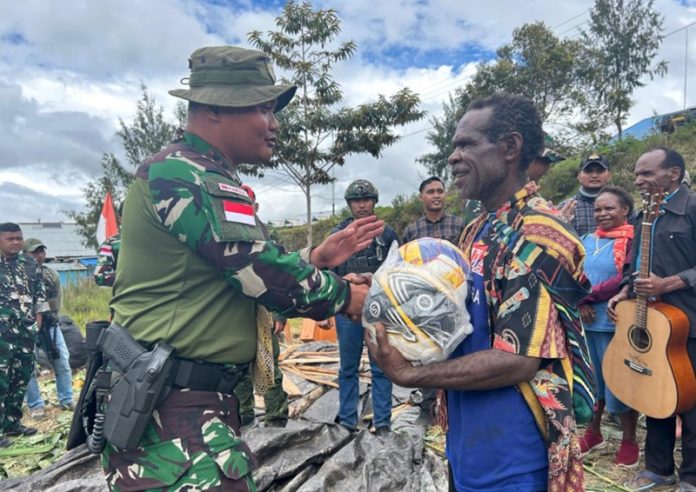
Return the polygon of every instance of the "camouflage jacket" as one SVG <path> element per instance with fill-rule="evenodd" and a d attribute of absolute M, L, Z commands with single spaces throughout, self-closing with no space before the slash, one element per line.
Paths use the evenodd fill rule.
<path fill-rule="evenodd" d="M 35 314 L 50 311 L 46 298 L 45 288 L 39 268 L 35 260 L 29 255 L 20 252 L 16 257 L 10 259 L 0 255 L 0 333 L 4 332 L 9 326 L 19 326 L 30 327 L 35 321 Z"/>
<path fill-rule="evenodd" d="M 231 166 L 217 150 L 196 135 L 184 133 L 183 137 L 139 167 L 125 201 L 120 256 L 112 303 L 114 320 L 129 329 L 135 338 L 146 344 L 164 340 L 175 348 L 181 357 L 223 363 L 247 362 L 253 358 L 256 350 L 256 312 L 257 303 L 286 316 L 325 319 L 342 310 L 350 302 L 349 284 L 331 272 L 322 271 L 307 262 L 308 255 L 286 252 L 284 248 L 267 238 L 254 215 L 252 204 L 236 174 L 229 171 Z"/>
<path fill-rule="evenodd" d="M 100 286 L 113 286 L 116 273 L 116 268 L 121 241 L 120 233 L 109 238 L 101 244 L 98 255 L 97 264 L 94 273 L 95 283 Z"/>

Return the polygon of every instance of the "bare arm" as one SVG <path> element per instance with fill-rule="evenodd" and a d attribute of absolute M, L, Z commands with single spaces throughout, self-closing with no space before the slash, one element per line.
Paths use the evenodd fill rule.
<path fill-rule="evenodd" d="M 540 365 L 540 359 L 510 353 L 495 349 L 484 350 L 454 359 L 421 366 L 415 366 L 409 362 L 389 343 L 384 326 L 378 325 L 376 344 L 366 334 L 366 342 L 373 358 L 392 381 L 405 387 L 425 387 L 462 390 L 478 390 L 493 389 L 510 386 L 533 379 Z"/>

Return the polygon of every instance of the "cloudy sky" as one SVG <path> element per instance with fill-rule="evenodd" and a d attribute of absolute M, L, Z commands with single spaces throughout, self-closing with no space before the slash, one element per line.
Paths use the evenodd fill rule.
<path fill-rule="evenodd" d="M 206 45 L 233 44 L 246 45 L 246 34 L 253 29 L 269 31 L 282 7 L 282 1 L 184 0 L 61 0 L 0 0 L 0 221 L 67 220 L 61 210 L 82 208 L 80 187 L 100 174 L 100 156 L 105 152 L 121 153 L 120 141 L 115 136 L 119 117 L 129 122 L 133 115 L 143 82 L 170 116 L 176 100 L 167 94 L 187 72 L 187 57 L 195 48 Z M 379 94 L 389 95 L 405 86 L 421 94 L 424 109 L 437 116 L 449 92 L 469 79 L 476 63 L 490 59 L 496 48 L 510 40 L 512 29 L 530 21 L 543 20 L 561 37 L 575 37 L 587 23 L 592 0 L 527 0 L 521 10 L 519 1 L 497 0 L 478 2 L 455 0 L 330 0 L 314 2 L 315 6 L 336 8 L 343 22 L 342 40 L 355 40 L 359 50 L 353 58 L 337 65 L 335 75 L 344 90 L 346 106 L 371 101 Z M 379 188 L 381 201 L 387 203 L 398 194 L 411 194 L 426 172 L 414 159 L 430 150 L 424 136 L 429 123 L 425 120 L 400 129 L 404 139 L 385 151 L 381 159 L 354 155 L 336 173 L 335 193 L 337 210 L 345 204 L 341 198 L 348 183 L 357 178 L 371 179 Z M 686 105 L 696 105 L 696 26 L 693 26 L 686 51 L 684 30 L 668 35 L 658 55 L 669 62 L 669 75 L 637 91 L 629 124 L 651 115 L 682 109 L 686 53 L 688 58 Z M 251 181 L 261 202 L 261 215 L 265 220 L 301 219 L 304 215 L 304 198 L 285 175 L 274 171 L 261 180 Z M 656 7 L 665 17 L 664 35 L 696 21 L 696 1 L 656 0 Z M 314 209 L 318 212 L 331 211 L 333 189 L 329 186 L 314 190 Z"/>

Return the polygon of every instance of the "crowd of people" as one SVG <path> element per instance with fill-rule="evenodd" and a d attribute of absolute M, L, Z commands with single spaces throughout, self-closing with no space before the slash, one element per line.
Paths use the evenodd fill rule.
<path fill-rule="evenodd" d="M 277 364 L 278 338 L 257 344 L 269 330 L 278 333 L 287 317 L 336 318 L 340 359 L 337 422 L 352 432 L 360 428 L 358 368 L 366 343 L 372 375 L 373 432 L 380 437 L 391 434 L 392 384 L 421 389 L 424 416 L 430 417 L 436 398 L 446 418 L 450 490 L 465 491 L 584 491 L 583 457 L 607 445 L 600 426 L 605 410 L 620 420 L 623 436 L 614 463 L 627 468 L 638 466 L 641 444 L 636 437 L 638 414 L 614 396 L 604 381 L 601 362 L 616 326 L 616 303 L 637 295 L 659 298 L 685 312 L 690 322 L 689 355 L 696 364 L 696 196 L 688 187 L 683 156 L 671 148 L 659 147 L 643 154 L 635 163 L 635 191 L 611 186 L 611 163 L 596 153 L 583 160 L 576 175 L 580 186 L 575 196 L 557 206 L 543 198 L 543 174 L 564 157 L 555 151 L 531 100 L 502 92 L 472 102 L 456 127 L 448 165 L 467 218 L 446 213 L 444 180 L 432 175 L 418 186 L 423 213 L 401 236 L 373 215 L 380 195 L 375 184 L 360 178 L 349 185 L 344 196 L 351 214 L 320 245 L 293 254 L 272 240 L 257 216 L 258 204 L 253 191 L 238 180 L 236 166 L 270 160 L 280 127 L 275 115 L 294 97 L 295 86 L 277 84 L 268 57 L 261 52 L 228 46 L 200 48 L 190 56 L 188 86 L 169 93 L 188 101 L 188 121 L 171 145 L 142 163 L 123 205 L 121 235 L 101 247 L 96 282 L 113 287 L 112 326 L 124 326 L 130 341 L 149 351 L 164 343 L 174 348 L 170 391 L 159 401 L 134 450 L 106 443 L 101 460 L 111 490 L 190 487 L 254 491 L 252 474 L 258 462 L 239 436 L 241 427 L 254 423 L 253 391 L 260 373 L 270 374 L 265 425 L 286 425 L 287 401 Z M 471 267 L 468 309 L 474 330 L 446 361 L 414 366 L 390 345 L 384 327 L 378 327 L 376 339 L 363 339 L 362 308 L 369 286 L 369 276 L 383 264 L 390 246 L 424 237 L 440 238 L 459 246 Z M 46 246 L 38 239 L 24 241 L 17 225 L 0 224 L 0 431 L 0 446 L 9 444 L 5 436 L 28 435 L 36 431 L 21 424 L 25 387 L 32 417 L 44 406 L 31 381 L 36 333 L 47 328 L 56 375 L 59 406 L 73 407 L 65 381 L 65 350 L 53 320 L 59 316 L 60 289 L 44 264 Z M 645 468 L 625 486 L 634 491 L 677 483 L 674 459 L 676 416 L 665 419 L 646 418 Z M 651 232 L 654 246 L 649 277 L 638 277 L 641 213 L 635 213 L 631 193 L 661 188 L 667 193 Z M 696 408 L 682 413 L 682 455 L 677 490 L 696 490 Z M 253 361 L 276 359 L 276 367 L 257 367 Z M 578 419 L 589 421 L 584 433 L 578 432 Z"/>

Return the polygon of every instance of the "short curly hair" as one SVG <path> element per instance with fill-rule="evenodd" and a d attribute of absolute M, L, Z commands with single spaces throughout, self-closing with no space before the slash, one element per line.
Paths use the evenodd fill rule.
<path fill-rule="evenodd" d="M 485 133 L 490 142 L 497 142 L 502 138 L 514 132 L 519 133 L 523 140 L 519 171 L 521 173 L 525 172 L 530 164 L 543 151 L 544 141 L 541 118 L 532 101 L 524 96 L 500 92 L 487 97 L 474 100 L 469 105 L 466 111 L 481 109 L 492 108 L 492 113 Z"/>
<path fill-rule="evenodd" d="M 619 186 L 607 185 L 602 187 L 597 195 L 598 196 L 605 193 L 611 194 L 615 196 L 619 201 L 619 202 L 622 207 L 627 207 L 628 211 L 628 216 L 629 220 L 633 215 L 634 209 L 634 202 L 632 198 L 628 192 Z"/>

